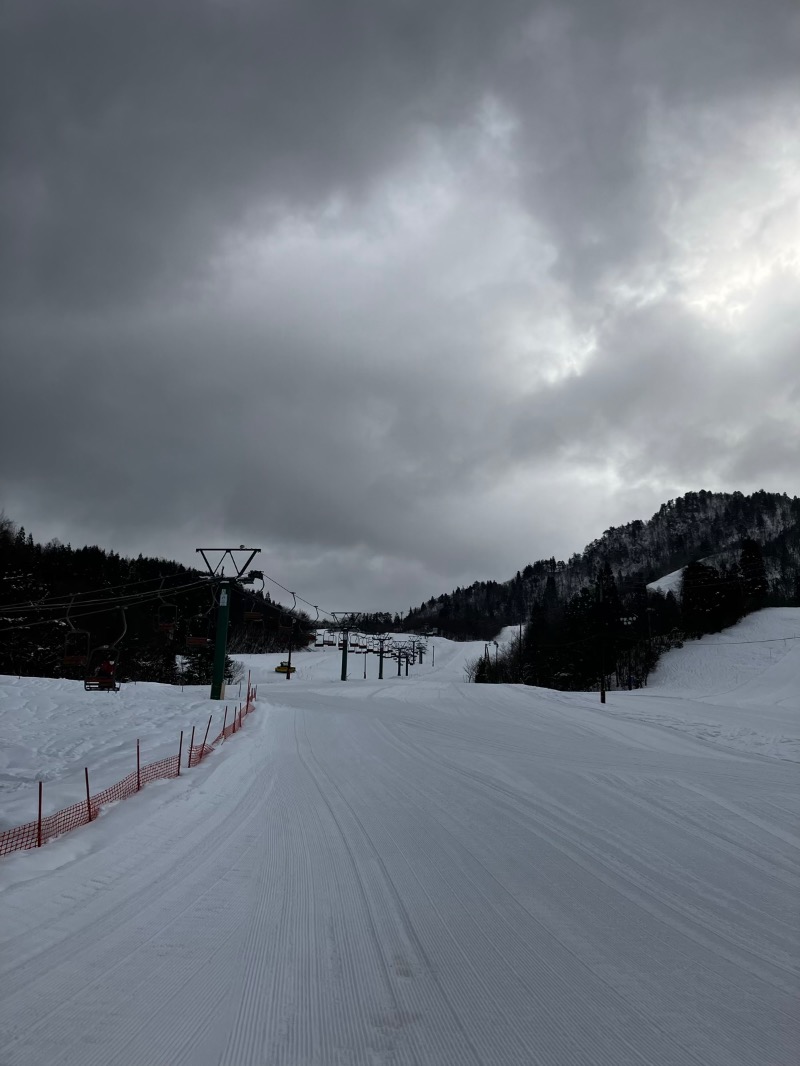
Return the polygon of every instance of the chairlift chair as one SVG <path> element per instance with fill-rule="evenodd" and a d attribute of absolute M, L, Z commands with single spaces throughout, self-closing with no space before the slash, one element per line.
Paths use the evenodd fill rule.
<path fill-rule="evenodd" d="M 189 648 L 208 647 L 211 643 L 209 632 L 208 622 L 205 616 L 198 615 L 193 618 L 189 624 L 186 640 L 186 646 Z"/>
<path fill-rule="evenodd" d="M 159 631 L 167 635 L 172 638 L 176 629 L 178 617 L 178 610 L 177 605 L 166 603 L 160 605 L 158 609 L 157 624 Z"/>
<path fill-rule="evenodd" d="M 91 645 L 91 635 L 89 630 L 77 628 L 73 623 L 70 616 L 75 597 L 73 596 L 66 614 L 66 620 L 71 630 L 66 634 L 63 655 L 63 665 L 80 666 L 86 666 L 89 660 Z"/>
<path fill-rule="evenodd" d="M 92 650 L 87 675 L 84 680 L 84 690 L 89 691 L 108 691 L 119 692 L 120 686 L 115 677 L 118 664 L 114 647 L 110 645 L 104 645 Z"/>
<path fill-rule="evenodd" d="M 75 666 L 84 666 L 88 664 L 90 652 L 91 635 L 89 631 L 74 628 L 66 634 L 62 660 L 64 665 Z"/>
<path fill-rule="evenodd" d="M 100 645 L 91 651 L 89 658 L 88 669 L 84 681 L 84 690 L 89 691 L 108 691 L 119 692 L 120 685 L 116 678 L 119 659 L 117 647 L 123 639 L 127 631 L 127 620 L 124 607 L 120 607 L 122 618 L 122 631 L 115 641 L 109 644 Z"/>

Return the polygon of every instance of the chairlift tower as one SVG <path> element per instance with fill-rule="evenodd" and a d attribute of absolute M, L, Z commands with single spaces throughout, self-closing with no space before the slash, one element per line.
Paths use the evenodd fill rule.
<path fill-rule="evenodd" d="M 357 623 L 361 616 L 361 612 L 330 612 L 340 629 L 342 636 L 342 648 L 341 681 L 347 681 L 347 659 L 350 631 Z"/>
<path fill-rule="evenodd" d="M 217 622 L 217 626 L 210 698 L 214 700 L 224 699 L 224 675 L 230 606 L 230 592 L 234 581 L 239 581 L 260 549 L 251 549 L 241 545 L 234 548 L 197 548 L 196 552 L 201 555 L 212 579 L 218 582 L 219 592 Z M 226 558 L 230 559 L 236 574 L 236 578 L 226 578 L 223 564 Z M 249 553 L 243 565 L 237 563 L 236 554 Z M 216 564 L 213 568 L 207 554 L 219 554 Z"/>

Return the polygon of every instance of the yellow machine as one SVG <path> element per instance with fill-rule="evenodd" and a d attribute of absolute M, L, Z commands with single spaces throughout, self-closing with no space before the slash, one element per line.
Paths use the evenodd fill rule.
<path fill-rule="evenodd" d="M 296 672 L 296 667 L 293 665 L 289 665 L 288 661 L 282 661 L 279 666 L 275 666 L 275 672 L 286 674 Z"/>

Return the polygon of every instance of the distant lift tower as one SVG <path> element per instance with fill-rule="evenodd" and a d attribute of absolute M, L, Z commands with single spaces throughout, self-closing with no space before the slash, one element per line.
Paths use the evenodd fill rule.
<path fill-rule="evenodd" d="M 361 616 L 361 612 L 330 612 L 340 629 L 342 634 L 341 649 L 342 647 L 341 680 L 346 682 L 347 678 L 347 661 L 349 638 L 350 632 L 356 625 Z"/>

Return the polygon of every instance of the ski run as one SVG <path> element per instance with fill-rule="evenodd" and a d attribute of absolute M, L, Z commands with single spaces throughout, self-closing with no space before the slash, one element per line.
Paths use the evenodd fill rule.
<path fill-rule="evenodd" d="M 0 859 L 0 1065 L 5 1066 L 367 1066 L 789 1066 L 798 1062 L 798 921 L 800 906 L 800 609 L 770 609 L 666 655 L 646 690 L 599 695 L 464 683 L 464 663 L 485 647 L 434 639 L 435 652 L 400 678 L 387 662 L 386 680 L 377 681 L 377 657 L 351 656 L 349 682 L 339 681 L 340 653 L 330 648 L 299 654 L 291 682 L 273 671 L 280 656 L 245 657 L 259 690 L 257 706 L 239 733 L 178 779 L 152 783 L 131 799 L 104 809 L 98 820 L 43 847 Z M 222 712 L 204 690 L 125 684 L 119 694 L 88 693 L 76 682 L 4 677 L 0 679 L 0 827 L 36 818 L 37 780 L 43 779 L 46 812 L 81 799 L 86 765 L 95 791 L 131 772 L 138 737 L 147 761 L 177 752 L 178 735 Z"/>

